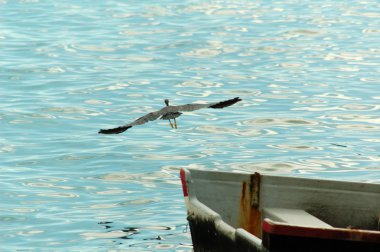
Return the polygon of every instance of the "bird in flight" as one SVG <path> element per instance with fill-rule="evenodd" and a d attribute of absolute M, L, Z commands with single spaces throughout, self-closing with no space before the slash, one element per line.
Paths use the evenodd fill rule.
<path fill-rule="evenodd" d="M 104 134 L 118 134 L 123 132 L 134 126 L 141 125 L 153 120 L 160 119 L 165 120 L 169 120 L 170 126 L 173 128 L 177 128 L 176 118 L 180 116 L 183 112 L 187 112 L 205 108 L 221 109 L 232 105 L 242 100 L 238 97 L 235 98 L 219 102 L 206 104 L 190 104 L 175 106 L 169 105 L 169 100 L 167 99 L 164 100 L 166 106 L 159 110 L 154 112 L 149 113 L 143 116 L 128 124 L 114 128 L 108 129 L 102 129 L 97 133 Z M 175 121 L 173 124 L 171 120 Z"/>

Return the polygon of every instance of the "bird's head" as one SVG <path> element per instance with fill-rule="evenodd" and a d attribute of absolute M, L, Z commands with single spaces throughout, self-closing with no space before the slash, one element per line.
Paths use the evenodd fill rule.
<path fill-rule="evenodd" d="M 168 105 L 169 107 L 169 99 L 165 99 L 164 101 L 167 107 Z"/>

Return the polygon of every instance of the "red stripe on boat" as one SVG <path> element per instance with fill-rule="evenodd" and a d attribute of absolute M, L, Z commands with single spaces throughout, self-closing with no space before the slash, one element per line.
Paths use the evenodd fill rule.
<path fill-rule="evenodd" d="M 263 231 L 269 234 L 290 236 L 305 237 L 313 238 L 330 239 L 344 240 L 359 241 L 364 241 L 369 242 L 380 243 L 380 232 L 378 231 L 355 229 L 333 228 L 318 228 L 298 226 L 294 226 L 272 221 L 268 219 L 264 219 L 262 227 Z"/>
<path fill-rule="evenodd" d="M 182 184 L 182 186 L 184 197 L 188 197 L 188 190 L 186 182 L 186 174 L 184 169 L 181 169 L 180 172 L 180 176 Z"/>

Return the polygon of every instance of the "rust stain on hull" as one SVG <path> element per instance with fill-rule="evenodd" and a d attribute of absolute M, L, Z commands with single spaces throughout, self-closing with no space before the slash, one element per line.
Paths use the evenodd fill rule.
<path fill-rule="evenodd" d="M 262 229 L 261 226 L 261 213 L 259 209 L 260 203 L 260 180 L 261 176 L 259 173 L 251 174 L 249 181 L 244 181 L 242 184 L 240 203 L 240 227 L 244 229 L 257 237 L 261 238 Z"/>

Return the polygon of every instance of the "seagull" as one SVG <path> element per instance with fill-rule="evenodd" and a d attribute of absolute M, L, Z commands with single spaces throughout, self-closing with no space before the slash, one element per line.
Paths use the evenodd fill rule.
<path fill-rule="evenodd" d="M 183 114 L 182 112 L 187 112 L 205 108 L 221 109 L 232 105 L 242 100 L 238 97 L 235 98 L 219 102 L 206 104 L 190 104 L 175 106 L 169 105 L 169 100 L 167 99 L 164 100 L 166 106 L 159 110 L 154 112 L 149 113 L 143 116 L 128 124 L 114 128 L 108 129 L 103 129 L 99 130 L 98 134 L 118 134 L 123 132 L 134 126 L 141 125 L 146 123 L 157 119 L 168 120 L 171 128 L 177 128 L 176 118 Z M 175 121 L 173 124 L 171 120 Z"/>

